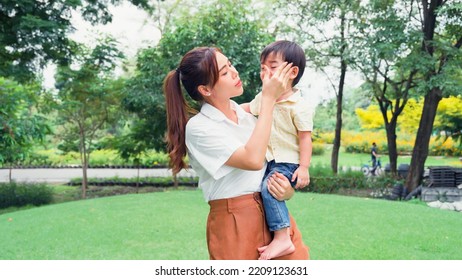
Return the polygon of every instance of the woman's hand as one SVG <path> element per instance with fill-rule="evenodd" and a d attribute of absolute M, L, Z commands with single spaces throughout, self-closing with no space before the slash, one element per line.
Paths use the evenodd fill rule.
<path fill-rule="evenodd" d="M 288 200 L 289 199 L 293 196 L 294 192 L 294 190 L 291 185 L 288 179 L 283 175 L 281 173 L 275 172 L 268 180 L 267 184 L 269 193 L 275 198 L 280 201 Z"/>
<path fill-rule="evenodd" d="M 292 66 L 292 63 L 283 62 L 277 69 L 272 76 L 271 72 L 267 65 L 263 65 L 262 74 L 262 97 L 270 97 L 275 100 L 283 94 L 287 88 L 289 80 L 290 74 L 290 70 Z"/>

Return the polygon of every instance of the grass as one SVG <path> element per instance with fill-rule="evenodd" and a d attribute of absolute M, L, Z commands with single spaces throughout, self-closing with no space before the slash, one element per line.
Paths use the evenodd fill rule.
<path fill-rule="evenodd" d="M 201 199 L 199 191 L 179 191 L 171 192 L 154 193 L 142 195 L 125 195 L 63 203 L 0 215 L 0 228 L 2 235 L 0 242 L 0 259 L 186 259 L 203 259 L 207 257 L 205 241 L 205 222 L 207 206 Z"/>
<path fill-rule="evenodd" d="M 154 260 L 199 260 L 208 258 L 205 239 L 205 225 L 209 206 L 203 201 L 201 190 L 184 190 L 116 196 L 68 202 L 2 214 L 0 216 L 0 231 L 2 235 L 0 242 L 0 259 L 31 260 L 92 259 L 115 260 L 119 259 Z M 386 260 L 390 259 L 407 260 L 430 260 L 462 259 L 462 217 L 461 213 L 430 208 L 418 201 L 398 202 L 332 195 L 324 195 L 308 193 L 299 193 L 287 203 L 302 232 L 305 243 L 310 247 L 311 258 L 317 260 L 367 260 L 371 259 Z"/>

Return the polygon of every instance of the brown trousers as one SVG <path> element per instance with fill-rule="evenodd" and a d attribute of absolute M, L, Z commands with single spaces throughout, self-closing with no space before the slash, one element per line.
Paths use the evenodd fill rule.
<path fill-rule="evenodd" d="M 233 198 L 209 201 L 210 209 L 207 224 L 207 241 L 210 258 L 212 260 L 256 260 L 260 257 L 257 248 L 267 245 L 271 242 L 272 237 L 266 224 L 262 201 L 260 193 L 257 193 L 245 195 Z M 279 260 L 305 260 L 309 259 L 308 247 L 303 243 L 302 236 L 294 220 L 290 215 L 291 224 L 290 233 L 292 241 L 296 249 L 293 253 L 277 258 Z"/>

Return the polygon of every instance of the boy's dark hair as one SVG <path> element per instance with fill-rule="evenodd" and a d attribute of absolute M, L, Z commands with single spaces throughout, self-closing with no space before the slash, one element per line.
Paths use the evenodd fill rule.
<path fill-rule="evenodd" d="M 263 63 L 269 55 L 273 53 L 281 55 L 283 60 L 289 63 L 293 63 L 293 66 L 297 66 L 299 69 L 298 75 L 294 80 L 292 86 L 295 86 L 299 81 L 303 75 L 306 65 L 306 58 L 303 49 L 299 45 L 294 42 L 285 40 L 281 40 L 272 43 L 265 47 L 260 56 L 261 63 Z"/>

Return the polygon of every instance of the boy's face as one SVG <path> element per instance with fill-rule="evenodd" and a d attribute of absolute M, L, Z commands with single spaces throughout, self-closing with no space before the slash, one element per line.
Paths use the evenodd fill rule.
<path fill-rule="evenodd" d="M 270 72 L 270 77 L 273 75 L 276 70 L 281 64 L 285 62 L 280 54 L 270 53 L 262 63 L 261 65 L 261 69 L 260 76 L 261 80 L 263 80 L 264 74 L 266 70 L 263 66 L 264 65 L 266 65 L 268 68 Z"/>
<path fill-rule="evenodd" d="M 262 81 L 265 73 L 265 71 L 270 71 L 269 73 L 269 77 L 273 77 L 272 76 L 280 65 L 287 61 L 283 58 L 281 54 L 274 53 L 270 53 L 266 58 L 261 65 L 260 77 Z M 298 67 L 294 66 L 290 69 L 290 75 L 289 77 L 290 85 L 292 85 L 292 81 L 297 77 L 298 73 Z M 269 70 L 267 70 L 263 67 L 264 65 L 268 67 Z"/>

